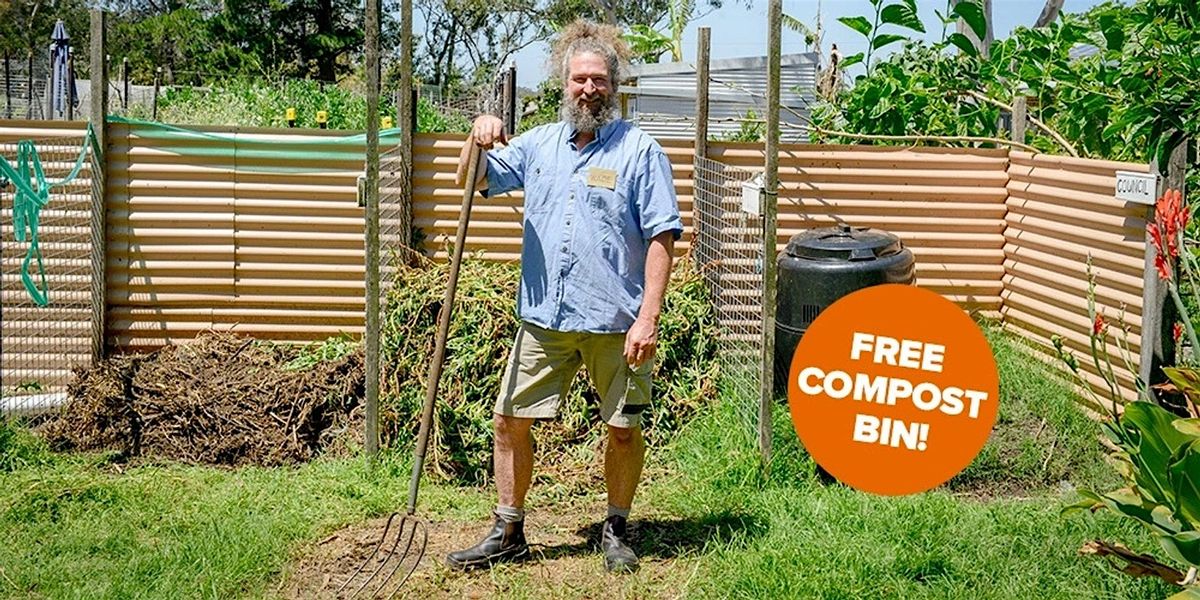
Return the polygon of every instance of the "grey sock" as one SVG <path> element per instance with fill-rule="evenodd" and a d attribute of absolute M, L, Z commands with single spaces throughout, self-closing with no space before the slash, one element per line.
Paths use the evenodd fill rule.
<path fill-rule="evenodd" d="M 628 508 L 624 509 L 618 508 L 610 504 L 609 503 L 608 508 L 607 517 L 611 517 L 615 515 L 620 516 L 623 518 L 628 519 L 629 514 L 631 509 Z"/>
<path fill-rule="evenodd" d="M 494 514 L 507 523 L 514 523 L 523 521 L 525 514 L 524 509 L 511 506 L 501 505 L 497 505 Z"/>

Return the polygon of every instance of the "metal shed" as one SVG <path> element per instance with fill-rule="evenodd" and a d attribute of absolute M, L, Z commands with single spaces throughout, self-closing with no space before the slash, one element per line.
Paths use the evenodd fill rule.
<path fill-rule="evenodd" d="M 690 139 L 694 137 L 695 99 L 696 95 L 695 64 L 677 63 L 634 65 L 629 69 L 633 84 L 620 87 L 625 103 L 626 118 L 637 123 L 643 130 L 660 139 Z M 750 110 L 761 120 L 766 113 L 767 56 L 714 60 L 710 64 L 710 112 L 709 135 L 715 139 L 728 139 L 741 129 L 741 121 Z M 794 125 L 805 125 L 815 98 L 815 84 L 819 68 L 817 53 L 784 54 L 781 58 L 781 121 Z M 781 131 L 781 141 L 787 143 L 808 142 L 807 132 L 785 125 Z"/>

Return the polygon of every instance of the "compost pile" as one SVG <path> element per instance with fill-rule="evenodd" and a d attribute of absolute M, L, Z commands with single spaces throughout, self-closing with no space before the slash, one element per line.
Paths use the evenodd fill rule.
<path fill-rule="evenodd" d="M 119 450 L 127 455 L 169 459 L 192 463 L 238 466 L 251 464 L 272 466 L 305 462 L 357 432 L 365 381 L 363 360 L 360 352 L 298 366 L 296 349 L 259 342 L 229 333 L 207 332 L 185 344 L 168 346 L 148 355 L 113 357 L 90 369 L 76 371 L 64 409 L 40 429 L 42 434 L 54 448 L 62 450 Z"/>
<path fill-rule="evenodd" d="M 432 473 L 445 479 L 472 484 L 486 483 L 492 464 L 493 409 L 519 322 L 516 304 L 520 275 L 518 264 L 470 258 L 462 263 L 426 463 Z M 654 376 L 653 406 L 641 417 L 649 445 L 662 446 L 696 413 L 715 398 L 717 324 L 705 281 L 688 259 L 677 260 L 664 300 Z M 397 448 L 411 448 L 418 434 L 419 418 L 427 388 L 425 382 L 449 274 L 448 262 L 421 261 L 412 265 L 397 265 L 396 278 L 406 284 L 389 289 L 381 322 L 381 429 L 385 442 Z M 574 383 L 559 405 L 558 418 L 537 424 L 534 432 L 535 458 L 541 472 L 559 475 L 558 479 L 575 481 L 604 472 L 595 463 L 603 460 L 602 435 L 605 430 L 599 412 L 600 399 L 581 368 Z"/>

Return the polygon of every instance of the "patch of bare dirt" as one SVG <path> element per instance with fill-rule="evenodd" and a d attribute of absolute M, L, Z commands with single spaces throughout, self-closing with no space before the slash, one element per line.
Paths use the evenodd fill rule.
<path fill-rule="evenodd" d="M 68 391 L 68 402 L 58 414 L 38 430 L 56 450 L 116 450 L 130 457 L 161 458 L 193 463 L 236 466 L 252 464 L 270 466 L 303 463 L 354 433 L 365 382 L 363 359 L 357 352 L 298 371 L 284 368 L 295 355 L 295 350 L 223 332 L 208 332 L 187 343 L 169 346 L 147 355 L 114 356 L 90 369 L 77 371 Z"/>
<path fill-rule="evenodd" d="M 468 522 L 428 521 L 428 547 L 411 578 L 399 590 L 396 585 L 403 573 L 377 593 L 378 579 L 366 588 L 361 598 L 386 598 L 395 591 L 395 598 L 673 598 L 686 597 L 700 567 L 699 554 L 707 542 L 726 543 L 736 534 L 760 534 L 763 526 L 747 516 L 719 515 L 702 520 L 684 519 L 654 513 L 634 515 L 630 523 L 631 542 L 640 559 L 640 570 L 631 574 L 608 574 L 598 547 L 600 521 L 605 511 L 602 503 L 558 507 L 554 513 L 534 512 L 527 517 L 526 533 L 533 555 L 529 561 L 465 573 L 449 569 L 443 562 L 447 553 L 473 545 L 491 528 L 491 518 Z M 383 530 L 386 519 L 377 519 L 343 529 L 309 547 L 283 578 L 279 595 L 290 600 L 310 600 L 346 597 L 368 577 L 360 574 L 339 596 L 337 590 L 371 554 Z"/>

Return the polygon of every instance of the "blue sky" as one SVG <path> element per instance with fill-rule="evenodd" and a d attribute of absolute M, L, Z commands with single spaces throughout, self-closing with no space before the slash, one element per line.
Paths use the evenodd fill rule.
<path fill-rule="evenodd" d="M 684 61 L 695 60 L 697 27 L 708 26 L 711 30 L 711 52 L 714 59 L 765 55 L 768 2 L 757 1 L 748 9 L 732 0 L 725 0 L 726 6 L 710 13 L 690 24 L 684 34 Z M 863 15 L 874 16 L 869 0 L 822 0 L 825 53 L 835 43 L 845 56 L 866 50 L 865 38 L 835 20 L 842 16 Z M 993 0 L 995 36 L 1003 39 L 1015 27 L 1032 25 L 1044 4 L 1044 0 Z M 526 48 L 516 56 L 519 85 L 532 88 L 544 78 L 544 66 L 547 49 L 544 43 Z M 917 0 L 919 11 L 926 25 L 927 37 L 932 40 L 941 39 L 942 27 L 934 11 L 945 9 L 946 0 Z M 783 0 L 783 11 L 814 27 L 816 22 L 818 0 Z M 805 52 L 806 48 L 803 36 L 785 29 L 781 42 L 783 53 Z M 1066 0 L 1064 10 L 1068 12 L 1082 12 L 1098 4 L 1101 0 Z M 707 10 L 705 0 L 699 0 L 702 12 Z"/>

